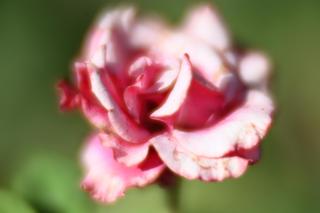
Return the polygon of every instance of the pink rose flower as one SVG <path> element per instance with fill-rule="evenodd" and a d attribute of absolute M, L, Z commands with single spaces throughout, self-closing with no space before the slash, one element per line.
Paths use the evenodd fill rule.
<path fill-rule="evenodd" d="M 242 175 L 249 165 L 257 161 L 260 155 L 259 145 L 271 125 L 274 105 L 267 88 L 270 66 L 268 59 L 262 53 L 255 51 L 240 51 L 235 48 L 223 23 L 215 10 L 207 6 L 202 6 L 191 11 L 181 26 L 177 28 L 172 28 L 156 18 L 135 18 L 135 11 L 131 8 L 122 8 L 105 12 L 93 26 L 85 42 L 84 48 L 74 65 L 75 87 L 69 85 L 63 81 L 59 83 L 61 108 L 65 110 L 79 108 L 97 130 L 90 136 L 82 152 L 82 161 L 86 175 L 81 186 L 92 194 L 93 198 L 103 202 L 113 202 L 123 195 L 128 188 L 144 186 L 155 181 L 167 167 L 177 175 L 190 179 L 200 179 L 204 181 L 221 181 L 227 178 L 236 178 Z"/>

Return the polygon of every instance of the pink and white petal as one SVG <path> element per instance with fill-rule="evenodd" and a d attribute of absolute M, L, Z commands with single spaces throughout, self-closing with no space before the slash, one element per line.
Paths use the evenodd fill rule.
<path fill-rule="evenodd" d="M 140 75 L 143 74 L 146 70 L 148 66 L 149 68 L 152 64 L 152 60 L 149 57 L 143 56 L 135 60 L 130 66 L 128 70 L 129 77 L 130 76 L 136 78 Z"/>
<path fill-rule="evenodd" d="M 236 178 L 242 175 L 245 171 L 248 165 L 248 160 L 237 156 L 231 157 L 213 158 L 209 158 L 198 156 L 193 153 L 186 150 L 177 143 L 177 140 L 173 138 L 168 134 L 164 134 L 151 139 L 150 142 L 155 148 L 163 162 L 174 172 L 188 179 L 200 179 L 206 181 L 221 181 L 227 178 Z"/>
<path fill-rule="evenodd" d="M 100 133 L 99 136 L 103 145 L 104 146 L 113 150 L 113 152 L 115 160 L 129 167 L 137 165 L 143 161 L 147 156 L 149 149 L 149 145 L 148 143 L 138 144 L 132 144 L 125 141 L 120 138 L 108 133 Z"/>
<path fill-rule="evenodd" d="M 100 49 L 100 47 L 109 44 L 110 41 L 115 28 L 121 29 L 124 33 L 128 32 L 135 19 L 135 9 L 128 7 L 130 8 L 120 8 L 110 11 L 104 11 L 98 18 L 95 24 L 87 37 L 88 38 L 85 43 L 84 47 L 85 47 L 83 52 L 86 59 L 90 59 L 96 52 L 97 49 Z M 112 56 L 113 54 L 109 55 Z"/>
<path fill-rule="evenodd" d="M 76 80 L 77 89 L 79 92 L 79 105 L 84 115 L 87 117 L 91 124 L 99 128 L 103 129 L 108 128 L 110 127 L 108 119 L 107 111 L 102 107 L 100 106 L 95 97 L 92 93 L 91 88 L 88 69 L 87 64 L 79 62 L 74 63 L 75 82 Z"/>
<path fill-rule="evenodd" d="M 247 53 L 240 61 L 240 65 L 239 63 L 240 69 L 240 76 L 243 82 L 249 86 L 254 86 L 261 85 L 265 86 L 265 84 L 267 81 L 270 74 L 271 67 L 270 63 L 268 59 L 264 54 L 257 52 L 249 52 L 251 53 Z"/>
<path fill-rule="evenodd" d="M 212 7 L 205 5 L 207 6 L 201 6 L 193 9 L 186 19 L 184 26 L 184 30 L 189 34 L 206 42 L 211 45 L 215 48 L 221 51 L 225 50 L 230 47 L 230 37 L 225 26 L 218 13 Z"/>
<path fill-rule="evenodd" d="M 183 59 L 182 60 L 180 70 L 175 84 L 173 88 L 169 94 L 163 105 L 151 114 L 150 117 L 154 119 L 156 118 L 167 117 L 172 115 L 177 112 L 183 103 L 186 98 L 191 83 L 192 77 L 192 67 L 188 55 L 184 55 Z"/>
<path fill-rule="evenodd" d="M 243 175 L 247 168 L 249 163 L 248 160 L 240 157 L 235 156 L 233 157 L 226 157 L 215 159 L 204 159 L 204 161 L 209 161 L 210 163 L 210 168 L 206 167 L 202 167 L 202 171 L 200 173 L 200 178 L 205 181 L 222 181 L 228 178 L 237 178 Z"/>
<path fill-rule="evenodd" d="M 111 11 L 109 11 L 98 19 L 97 24 L 93 28 L 91 33 L 88 37 L 88 41 L 85 43 L 85 47 L 82 56 L 82 60 L 89 62 L 99 68 L 102 69 L 107 67 L 108 71 L 117 82 L 117 87 L 123 89 L 127 85 L 128 81 L 128 74 L 126 70 L 126 66 L 128 61 L 132 54 L 132 48 L 128 41 L 129 32 L 132 25 L 134 21 L 134 10 L 131 8 L 121 8 Z"/>
<path fill-rule="evenodd" d="M 157 52 L 157 50 L 161 54 L 169 55 L 173 57 L 178 57 L 185 53 L 188 53 L 192 62 L 193 67 L 194 67 L 196 72 L 203 76 L 206 80 L 216 87 L 220 80 L 225 74 L 229 73 L 229 69 L 225 65 L 218 52 L 214 49 L 209 46 L 205 43 L 187 36 L 182 33 L 170 33 L 162 42 L 155 46 L 154 51 Z"/>
<path fill-rule="evenodd" d="M 225 156 L 226 154 L 237 150 L 238 149 L 249 149 L 257 145 L 265 135 L 271 124 L 273 108 L 274 108 L 271 98 L 263 92 L 256 90 L 249 90 L 244 103 L 220 121 L 207 128 L 195 131 L 188 132 L 175 129 L 172 132 L 172 136 L 181 147 L 199 156 L 214 158 Z"/>
<path fill-rule="evenodd" d="M 86 175 L 82 183 L 82 187 L 91 194 L 93 198 L 100 202 L 111 203 L 122 197 L 127 189 L 132 187 L 141 186 L 150 183 L 163 171 L 163 164 L 157 164 L 152 167 L 145 170 L 138 167 L 128 167 L 116 161 L 114 158 L 113 150 L 102 145 L 99 136 L 95 135 L 90 138 L 82 153 L 82 160 Z M 151 171 L 153 175 L 149 175 Z"/>
<path fill-rule="evenodd" d="M 112 128 L 118 136 L 129 142 L 136 143 L 141 143 L 146 141 L 150 136 L 150 134 L 127 116 L 120 107 L 116 100 L 117 100 L 115 90 L 112 86 L 111 81 L 106 74 L 105 79 L 107 81 L 109 81 L 104 83 L 101 78 L 101 76 L 96 68 L 92 66 L 90 73 L 90 79 L 91 83 L 92 91 L 101 104 L 108 112 L 109 121 Z"/>
<path fill-rule="evenodd" d="M 167 70 L 163 70 L 157 77 L 155 81 L 152 86 L 151 86 L 144 91 L 144 93 L 153 93 L 157 92 L 157 93 L 166 91 L 167 90 L 173 85 L 178 76 L 178 70 L 174 69 L 165 69 Z"/>
<path fill-rule="evenodd" d="M 108 119 L 108 115 L 107 111 L 95 103 L 91 102 L 85 98 L 82 97 L 81 100 L 81 108 L 83 113 L 90 122 L 91 124 L 100 129 L 108 129 L 111 127 Z"/>
<path fill-rule="evenodd" d="M 167 33 L 169 33 L 168 26 L 161 20 L 157 18 L 153 17 L 148 17 L 140 19 L 133 24 L 132 28 L 130 32 L 130 37 L 128 38 L 130 43 L 134 48 L 141 49 L 149 49 L 162 40 L 166 37 Z"/>
<path fill-rule="evenodd" d="M 115 9 L 110 11 L 111 10 L 104 11 L 98 19 L 97 26 L 98 26 L 102 28 L 108 28 L 112 27 L 116 22 L 125 32 L 129 31 L 133 23 L 134 23 L 136 12 L 135 8 L 131 7 L 119 7 Z"/>

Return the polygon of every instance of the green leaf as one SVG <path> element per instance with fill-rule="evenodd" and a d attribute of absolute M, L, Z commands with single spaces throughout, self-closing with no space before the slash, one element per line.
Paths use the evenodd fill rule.
<path fill-rule="evenodd" d="M 79 185 L 81 174 L 76 165 L 77 161 L 68 160 L 54 154 L 46 155 L 42 154 L 42 155 L 33 156 L 23 164 L 22 168 L 15 174 L 12 180 L 12 188 L 24 198 L 30 202 L 31 206 L 39 212 L 57 212 L 61 213 L 66 212 L 71 212 L 84 213 L 91 212 L 94 207 L 93 203 L 80 188 Z"/>
<path fill-rule="evenodd" d="M 35 211 L 31 209 L 31 207 L 23 200 L 18 196 L 14 194 L 11 192 L 3 190 L 0 190 L 0 212 L 3 213 L 35 213 Z"/>

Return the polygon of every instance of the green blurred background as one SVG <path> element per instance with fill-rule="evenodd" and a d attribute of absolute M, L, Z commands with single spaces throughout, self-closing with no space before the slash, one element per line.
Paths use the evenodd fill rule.
<path fill-rule="evenodd" d="M 157 185 L 142 189 L 131 189 L 125 197 L 112 206 L 99 205 L 90 200 L 78 187 L 81 175 L 78 157 L 81 144 L 90 131 L 90 127 L 79 113 L 64 114 L 59 112 L 54 86 L 58 79 L 70 76 L 70 65 L 73 58 L 79 50 L 84 35 L 97 13 L 106 6 L 118 4 L 120 1 L 96 0 L 27 0 L 0 0 L 0 188 L 0 213 L 49 212 L 53 213 L 140 212 L 164 213 L 168 211 L 165 204 L 165 192 Z M 204 183 L 197 181 L 183 181 L 180 197 L 180 208 L 182 213 L 232 213 L 236 212 L 255 213 L 287 212 L 291 213 L 320 212 L 320 145 L 319 141 L 320 121 L 320 1 L 282 0 L 216 0 L 211 2 L 217 6 L 228 24 L 236 40 L 250 47 L 264 50 L 271 56 L 275 66 L 273 89 L 278 107 L 275 125 L 263 144 L 263 157 L 260 163 L 253 167 L 240 179 L 218 183 Z M 146 0 L 128 2 L 138 6 L 142 12 L 155 12 L 165 17 L 169 22 L 176 23 L 180 20 L 187 8 L 200 1 Z"/>

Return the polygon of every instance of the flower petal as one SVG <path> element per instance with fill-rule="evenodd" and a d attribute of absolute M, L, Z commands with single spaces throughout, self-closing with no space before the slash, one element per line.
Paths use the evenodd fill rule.
<path fill-rule="evenodd" d="M 79 95 L 77 91 L 73 88 L 65 81 L 61 81 L 57 84 L 56 88 L 57 87 L 59 95 L 59 101 L 60 109 L 63 110 L 72 110 L 78 107 L 79 105 Z"/>
<path fill-rule="evenodd" d="M 226 66 L 220 55 L 218 51 L 202 42 L 191 37 L 187 37 L 182 33 L 171 33 L 154 47 L 154 51 L 161 55 L 165 55 L 173 57 L 179 57 L 183 54 L 187 52 L 190 57 L 195 72 L 200 75 L 213 85 L 217 87 L 224 75 L 230 72 L 229 68 Z"/>
<path fill-rule="evenodd" d="M 130 40 L 130 44 L 135 48 L 149 49 L 159 42 L 165 37 L 169 30 L 168 31 L 168 26 L 163 21 L 153 17 L 147 17 L 145 18 L 139 19 L 139 21 L 134 23 L 133 27 L 132 27 L 130 35 L 128 39 Z"/>
<path fill-rule="evenodd" d="M 137 144 L 132 144 L 125 141 L 120 138 L 108 133 L 100 133 L 99 136 L 102 143 L 104 147 L 111 148 L 113 151 L 114 157 L 118 162 L 123 164 L 129 167 L 134 166 L 142 162 L 146 157 L 148 153 L 149 149 L 149 143 Z"/>
<path fill-rule="evenodd" d="M 162 171 L 164 167 L 162 163 L 154 159 L 154 156 L 145 163 L 149 166 L 137 167 L 129 167 L 117 162 L 114 158 L 113 150 L 102 145 L 99 136 L 95 135 L 90 138 L 82 154 L 82 159 L 86 175 L 82 183 L 83 189 L 90 192 L 94 199 L 101 202 L 111 203 L 122 197 L 127 189 L 131 187 L 142 186 L 150 183 L 154 181 Z"/>
<path fill-rule="evenodd" d="M 167 117 L 172 115 L 177 112 L 183 103 L 185 99 L 192 80 L 192 69 L 190 61 L 187 55 L 185 55 L 182 60 L 179 74 L 178 75 L 176 82 L 173 88 L 162 106 L 151 114 L 150 117 L 153 118 Z"/>
<path fill-rule="evenodd" d="M 98 71 L 96 67 L 90 66 L 90 79 L 93 93 L 100 102 L 105 109 L 108 110 L 108 115 L 111 126 L 115 133 L 128 142 L 137 143 L 145 142 L 148 138 L 150 136 L 148 132 L 142 128 L 136 123 L 127 116 L 120 107 L 116 100 L 116 95 L 114 91 L 113 94 L 111 94 L 114 89 L 112 89 L 112 83 L 110 79 L 109 80 L 107 74 L 105 77 L 108 82 L 104 84 Z M 108 88 L 105 87 L 108 86 Z"/>
<path fill-rule="evenodd" d="M 213 158 L 209 158 L 198 156 L 186 150 L 169 135 L 160 135 L 150 140 L 150 143 L 152 143 L 158 153 L 160 157 L 167 166 L 174 172 L 188 179 L 200 179 L 206 181 L 221 181 L 227 178 L 235 178 L 241 176 L 245 171 L 247 167 L 249 162 L 247 159 L 235 156 L 231 157 Z"/>
<path fill-rule="evenodd" d="M 131 76 L 136 78 L 135 83 L 127 87 L 124 91 L 124 101 L 130 114 L 131 114 L 136 121 L 141 120 L 141 116 L 145 116 L 148 110 L 146 109 L 148 104 L 144 102 L 151 100 L 152 98 L 156 103 L 158 105 L 165 93 L 174 83 L 178 75 L 177 67 L 167 66 L 167 64 L 162 64 L 163 61 L 159 62 L 152 61 L 150 58 L 144 57 L 140 57 L 133 63 L 129 69 L 129 73 Z M 161 96 L 161 98 L 156 98 L 156 96 Z"/>
<path fill-rule="evenodd" d="M 268 79 L 268 77 L 270 73 L 270 65 L 269 61 L 267 57 L 261 53 L 255 52 L 252 52 L 248 53 L 241 59 L 240 64 L 240 76 L 243 82 L 249 86 L 255 86 L 260 85 L 264 86 Z"/>
<path fill-rule="evenodd" d="M 87 118 L 90 122 L 92 124 L 97 127 L 101 129 L 105 129 L 110 127 L 107 112 L 104 108 L 100 106 L 96 99 L 91 91 L 91 86 L 89 77 L 89 73 L 86 63 L 76 62 L 74 65 L 74 69 L 76 80 L 76 82 L 77 88 L 79 92 L 80 106 L 82 111 Z"/>
<path fill-rule="evenodd" d="M 106 55 L 109 59 L 109 62 L 113 62 L 115 60 L 120 60 L 116 58 L 117 54 L 123 55 L 116 51 L 122 48 L 118 48 L 127 42 L 120 42 L 118 39 L 122 38 L 123 36 L 116 38 L 116 34 L 119 33 L 124 34 L 128 32 L 134 20 L 135 12 L 134 8 L 128 8 L 120 8 L 110 11 L 105 11 L 97 20 L 95 24 L 87 37 L 88 38 L 85 43 L 83 53 L 85 58 L 88 59 L 92 58 L 101 47 L 107 45 L 109 46 L 109 42 L 113 44 L 111 48 L 107 49 L 111 53 Z"/>
<path fill-rule="evenodd" d="M 197 80 L 193 79 L 188 93 L 186 99 L 180 109 L 177 118 L 174 125 L 178 128 L 188 129 L 203 128 L 207 126 L 214 121 L 213 117 L 217 118 L 220 116 L 224 102 L 224 97 L 217 89 L 208 87 Z"/>
<path fill-rule="evenodd" d="M 217 12 L 212 7 L 208 6 L 201 6 L 192 10 L 190 14 L 187 16 L 186 21 L 184 28 L 185 31 L 193 36 L 197 37 L 197 38 L 201 39 L 211 45 L 215 48 L 219 50 L 223 50 L 227 49 L 230 45 L 230 40 L 229 35 L 224 25 Z"/>
<path fill-rule="evenodd" d="M 254 90 L 248 92 L 245 102 L 244 101 L 243 105 L 236 109 L 223 119 L 210 127 L 195 131 L 187 132 L 174 129 L 172 132 L 172 138 L 182 147 L 189 152 L 193 153 L 198 156 L 213 158 L 223 157 L 223 156 L 238 149 L 249 149 L 256 146 L 259 143 L 266 133 L 270 126 L 272 119 L 273 104 L 271 99 L 267 95 L 262 92 Z"/>
<path fill-rule="evenodd" d="M 128 84 L 128 77 L 126 67 L 134 51 L 131 46 L 127 38 L 129 37 L 130 31 L 135 19 L 135 10 L 130 7 L 128 8 L 119 8 L 111 11 L 107 11 L 98 18 L 97 22 L 92 29 L 85 44 L 81 59 L 91 63 L 98 68 L 105 68 L 107 67 L 110 74 L 117 82 L 117 87 L 122 90 Z"/>
<path fill-rule="evenodd" d="M 149 57 L 143 56 L 135 60 L 130 66 L 128 70 L 128 74 L 132 77 L 136 78 L 140 75 L 144 73 L 147 69 L 147 68 L 151 66 L 153 62 L 152 61 Z"/>

